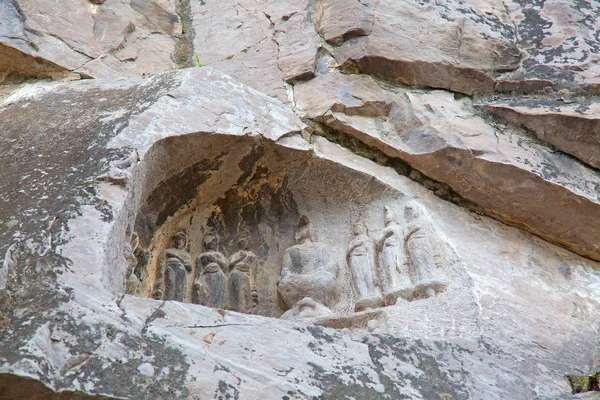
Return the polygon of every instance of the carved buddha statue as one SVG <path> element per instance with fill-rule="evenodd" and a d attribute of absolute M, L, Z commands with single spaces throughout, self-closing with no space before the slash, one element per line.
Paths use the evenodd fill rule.
<path fill-rule="evenodd" d="M 374 258 L 373 243 L 366 233 L 364 225 L 358 222 L 353 225 L 353 238 L 348 246 L 347 253 L 347 262 L 352 276 L 352 280 L 355 297 L 355 311 L 361 311 L 370 308 L 378 307 L 382 305 L 382 298 L 380 290 L 376 285 L 376 279 L 377 279 L 374 262 Z"/>
<path fill-rule="evenodd" d="M 277 283 L 278 293 L 286 308 L 290 309 L 300 301 L 307 297 L 325 306 L 330 306 L 335 299 L 338 285 L 336 278 L 338 266 L 336 262 L 325 245 L 316 242 L 313 227 L 306 216 L 301 216 L 295 237 L 297 244 L 285 250 L 284 254 L 282 271 Z"/>
<path fill-rule="evenodd" d="M 418 297 L 432 297 L 437 293 L 445 289 L 447 282 L 444 270 L 445 264 L 445 251 L 444 244 L 439 233 L 436 230 L 427 212 L 422 205 L 414 201 L 410 201 L 406 204 L 404 212 L 405 218 L 407 224 L 404 230 L 404 237 L 406 257 L 408 268 L 412 275 L 415 286 L 415 295 Z"/>
<path fill-rule="evenodd" d="M 190 256 L 185 249 L 186 243 L 186 237 L 184 232 L 179 232 L 173 236 L 173 247 L 165 250 L 165 258 L 166 264 L 164 300 L 170 300 L 183 301 L 186 285 L 187 272 L 191 272 L 191 260 Z"/>
<path fill-rule="evenodd" d="M 243 233 L 238 240 L 238 251 L 232 255 L 229 265 L 230 267 L 230 274 L 228 279 L 229 299 L 229 307 L 235 311 L 247 313 L 251 310 L 254 304 L 253 297 L 253 293 L 257 291 L 253 289 L 253 282 L 252 278 L 257 259 L 255 254 L 247 248 L 249 241 L 247 233 Z"/>
<path fill-rule="evenodd" d="M 387 206 L 385 208 L 385 226 L 378 241 L 378 248 L 379 252 L 378 257 L 379 267 L 382 275 L 381 278 L 386 305 L 394 304 L 397 298 L 401 297 L 409 301 L 412 297 L 412 284 L 406 266 L 403 261 L 402 230 L 397 221 L 395 213 Z"/>
<path fill-rule="evenodd" d="M 214 232 L 209 230 L 204 237 L 204 245 L 205 251 L 198 256 L 196 260 L 196 266 L 194 286 L 194 291 L 191 302 L 217 308 L 224 308 L 227 304 L 227 277 L 223 271 L 227 271 L 228 261 L 224 255 L 218 251 L 219 243 L 219 236 Z"/>

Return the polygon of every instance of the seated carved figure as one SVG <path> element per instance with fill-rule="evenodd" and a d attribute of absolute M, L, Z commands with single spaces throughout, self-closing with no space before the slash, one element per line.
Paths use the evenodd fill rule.
<path fill-rule="evenodd" d="M 217 308 L 224 308 L 227 304 L 227 277 L 223 271 L 227 271 L 228 263 L 226 257 L 218 251 L 219 239 L 218 235 L 213 232 L 208 232 L 204 238 L 204 243 L 205 251 L 198 256 L 196 262 L 196 268 L 194 286 L 194 291 L 192 301 L 194 303 Z"/>
<path fill-rule="evenodd" d="M 277 283 L 279 295 L 287 309 L 293 308 L 302 299 L 309 298 L 325 306 L 330 306 L 337 293 L 337 265 L 326 246 L 315 242 L 313 229 L 307 217 L 303 216 L 300 220 L 295 237 L 297 244 L 285 250 L 283 260 L 283 268 L 279 279 Z M 316 306 L 313 310 L 320 310 Z M 306 302 L 311 300 L 303 300 Z"/>
<path fill-rule="evenodd" d="M 186 239 L 184 232 L 180 232 L 174 235 L 173 240 L 174 247 L 165 250 L 166 269 L 165 280 L 165 285 L 164 300 L 170 300 L 183 301 L 185 293 L 186 285 L 187 272 L 191 272 L 191 260 L 190 256 L 185 249 Z"/>
<path fill-rule="evenodd" d="M 236 311 L 246 313 L 250 311 L 253 305 L 253 286 L 250 278 L 255 267 L 256 260 L 256 256 L 252 251 L 248 250 L 248 236 L 242 235 L 238 241 L 238 251 L 232 255 L 230 262 L 230 275 L 228 281 L 230 308 Z"/>
<path fill-rule="evenodd" d="M 404 238 L 406 257 L 409 269 L 413 277 L 416 297 L 431 297 L 445 289 L 447 285 L 446 275 L 444 271 L 445 258 L 444 245 L 439 234 L 436 230 L 427 212 L 423 206 L 413 201 L 409 201 L 405 207 L 405 219 L 407 224 L 404 230 Z"/>

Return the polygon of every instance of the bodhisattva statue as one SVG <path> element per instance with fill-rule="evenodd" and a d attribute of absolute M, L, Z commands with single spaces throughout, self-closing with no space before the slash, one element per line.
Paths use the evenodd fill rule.
<path fill-rule="evenodd" d="M 347 262 L 351 272 L 354 291 L 356 296 L 355 307 L 355 311 L 362 311 L 371 308 L 381 307 L 382 303 L 382 298 L 381 293 L 376 284 L 376 274 L 374 264 L 374 260 L 373 243 L 366 233 L 364 224 L 356 222 L 353 226 L 353 232 L 354 236 L 349 245 L 347 251 Z"/>
<path fill-rule="evenodd" d="M 283 266 L 281 274 L 277 282 L 278 293 L 285 306 L 289 311 L 281 318 L 286 318 L 286 314 L 294 314 L 294 310 L 290 310 L 301 301 L 300 305 L 316 302 L 324 307 L 308 307 L 302 317 L 317 317 L 330 312 L 328 308 L 335 299 L 337 292 L 337 264 L 325 245 L 316 242 L 313 227 L 306 216 L 301 216 L 295 237 L 297 244 L 285 250 L 283 260 Z M 326 313 L 322 310 L 328 310 Z"/>
<path fill-rule="evenodd" d="M 407 263 L 415 284 L 415 297 L 431 297 L 445 289 L 447 285 L 446 275 L 443 268 L 445 264 L 444 257 L 444 245 L 427 212 L 422 205 L 414 201 L 409 201 L 405 207 L 404 213 L 407 224 L 405 228 L 404 238 Z"/>
<path fill-rule="evenodd" d="M 140 285 L 140 281 L 135 273 L 138 262 L 138 260 L 135 254 L 135 249 L 137 246 L 137 242 L 134 241 L 135 237 L 136 236 L 132 236 L 132 242 L 126 243 L 124 251 L 127 264 L 126 275 L 125 277 L 126 279 L 125 283 L 126 293 L 131 294 L 135 294 L 138 292 Z"/>
<path fill-rule="evenodd" d="M 412 286 L 409 274 L 405 264 L 403 262 L 402 230 L 397 221 L 395 213 L 387 206 L 385 208 L 385 226 L 378 241 L 379 254 L 378 258 L 385 301 L 389 305 L 394 304 L 399 297 L 409 300 L 412 298 Z"/>
<path fill-rule="evenodd" d="M 247 248 L 249 241 L 247 235 L 243 234 L 238 238 L 238 251 L 232 255 L 229 265 L 230 267 L 230 273 L 228 281 L 230 308 L 236 311 L 247 313 L 251 310 L 254 304 L 253 297 L 253 293 L 257 290 L 253 290 L 253 283 L 251 278 L 255 269 L 257 258 L 255 254 Z"/>
<path fill-rule="evenodd" d="M 198 256 L 196 260 L 196 267 L 194 287 L 194 291 L 192 301 L 194 303 L 216 308 L 224 308 L 227 304 L 227 278 L 224 272 L 228 266 L 228 261 L 224 255 L 218 251 L 219 243 L 219 237 L 215 232 L 209 231 L 204 237 L 204 245 L 205 251 Z"/>
<path fill-rule="evenodd" d="M 186 285 L 187 272 L 191 272 L 191 260 L 190 256 L 185 249 L 186 243 L 186 238 L 185 233 L 179 232 L 173 236 L 173 248 L 165 249 L 165 254 L 166 266 L 164 300 L 170 300 L 183 301 Z"/>

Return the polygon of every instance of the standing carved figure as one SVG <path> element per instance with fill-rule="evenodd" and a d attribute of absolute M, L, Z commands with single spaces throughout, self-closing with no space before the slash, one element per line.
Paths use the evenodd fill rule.
<path fill-rule="evenodd" d="M 408 268 L 412 275 L 415 283 L 415 295 L 418 297 L 431 297 L 445 289 L 447 282 L 444 270 L 444 245 L 439 234 L 434 227 L 430 217 L 422 205 L 414 201 L 409 201 L 405 207 L 404 213 L 407 224 L 404 235 Z"/>
<path fill-rule="evenodd" d="M 248 250 L 248 235 L 242 234 L 238 240 L 238 251 L 231 256 L 230 263 L 230 273 L 228 281 L 230 306 L 234 310 L 240 312 L 248 313 L 253 306 L 253 294 L 257 291 L 253 289 L 253 283 L 251 278 L 255 269 L 257 257 L 252 251 Z"/>
<path fill-rule="evenodd" d="M 380 269 L 382 276 L 381 278 L 386 305 L 394 304 L 399 296 L 409 301 L 412 297 L 412 286 L 409 274 L 403 262 L 402 245 L 402 231 L 396 219 L 396 215 L 387 205 L 385 208 L 385 226 L 378 241 L 379 255 L 378 259 Z"/>
<path fill-rule="evenodd" d="M 303 317 L 310 315 L 315 317 L 330 311 L 327 307 L 335 298 L 337 293 L 337 281 L 336 276 L 338 267 L 336 262 L 325 245 L 316 242 L 313 228 L 307 217 L 301 216 L 295 237 L 297 244 L 285 250 L 284 254 L 282 271 L 277 283 L 279 296 L 288 309 L 310 303 L 314 300 L 324 306 L 316 307 L 310 307 L 311 311 L 307 314 L 303 312 Z M 290 310 L 281 318 L 288 318 L 299 310 Z M 311 299 L 300 302 L 306 298 Z"/>
<path fill-rule="evenodd" d="M 165 278 L 165 283 L 164 300 L 170 300 L 183 301 L 186 285 L 187 272 L 191 272 L 191 260 L 190 256 L 185 249 L 186 243 L 185 233 L 179 232 L 173 236 L 173 243 L 174 247 L 165 250 L 166 269 Z"/>
<path fill-rule="evenodd" d="M 364 225 L 358 222 L 353 225 L 353 232 L 354 236 L 349 245 L 347 251 L 347 262 L 352 275 L 353 286 L 356 297 L 355 307 L 355 311 L 360 311 L 381 306 L 382 301 L 381 294 L 375 283 L 376 279 L 374 264 L 373 243 L 366 233 Z"/>
<path fill-rule="evenodd" d="M 141 283 L 139 279 L 136 274 L 136 269 L 138 262 L 135 252 L 137 245 L 137 241 L 134 241 L 135 236 L 132 235 L 132 240 L 130 243 L 126 243 L 124 251 L 127 263 L 125 289 L 126 287 L 126 293 L 131 294 L 136 294 L 138 291 Z"/>
<path fill-rule="evenodd" d="M 193 298 L 192 302 L 216 308 L 224 308 L 227 304 L 227 277 L 223 271 L 227 271 L 228 262 L 225 256 L 218 251 L 219 243 L 219 237 L 215 232 L 209 231 L 204 237 L 204 245 L 205 251 L 198 256 L 196 260 L 196 267 Z"/>

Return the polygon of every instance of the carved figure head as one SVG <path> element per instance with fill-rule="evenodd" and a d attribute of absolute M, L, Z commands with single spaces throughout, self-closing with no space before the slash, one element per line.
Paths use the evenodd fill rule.
<path fill-rule="evenodd" d="M 177 232 L 173 237 L 173 243 L 176 249 L 182 249 L 185 247 L 186 243 L 186 236 L 184 232 Z"/>
<path fill-rule="evenodd" d="M 365 227 L 363 223 L 361 222 L 355 222 L 352 227 L 353 233 L 356 237 L 365 233 Z"/>
<path fill-rule="evenodd" d="M 246 250 L 248 246 L 249 241 L 249 237 L 245 235 L 243 235 L 238 238 L 238 240 L 237 245 L 239 250 Z"/>
<path fill-rule="evenodd" d="M 238 229 L 238 233 L 237 244 L 239 250 L 246 250 L 248 247 L 250 236 L 250 234 L 247 228 L 243 227 Z"/>
<path fill-rule="evenodd" d="M 384 219 L 385 221 L 385 225 L 388 226 L 393 223 L 395 223 L 397 222 L 397 218 L 395 213 L 391 209 L 390 207 L 386 206 L 384 208 L 385 215 Z"/>
<path fill-rule="evenodd" d="M 423 206 L 415 201 L 411 200 L 411 201 L 407 202 L 405 206 L 404 213 L 405 220 L 408 222 L 414 221 L 421 218 L 425 217 L 427 215 L 425 210 Z"/>
<path fill-rule="evenodd" d="M 219 238 L 215 231 L 210 230 L 205 234 L 203 242 L 204 244 L 205 250 L 213 251 L 217 251 L 219 243 Z"/>
<path fill-rule="evenodd" d="M 301 216 L 295 236 L 295 239 L 298 244 L 301 244 L 307 241 L 313 242 L 315 239 L 315 234 L 314 229 L 307 216 Z"/>

